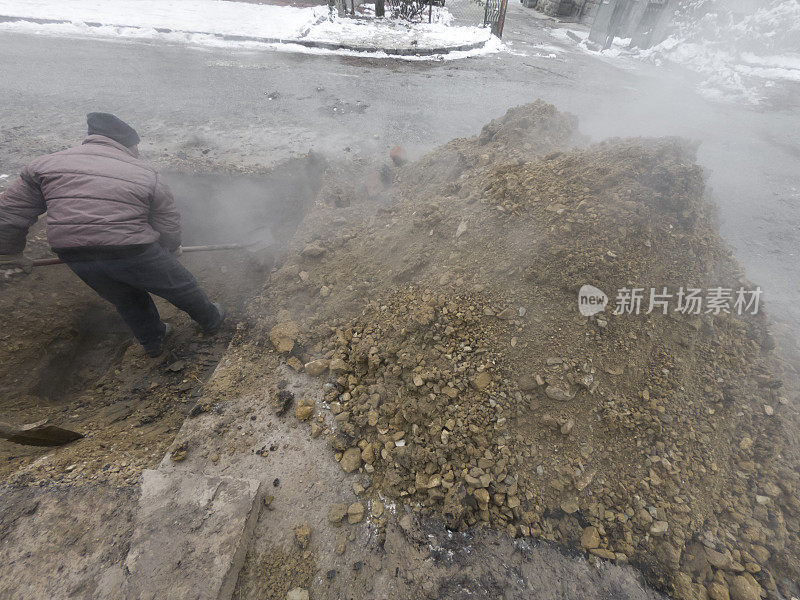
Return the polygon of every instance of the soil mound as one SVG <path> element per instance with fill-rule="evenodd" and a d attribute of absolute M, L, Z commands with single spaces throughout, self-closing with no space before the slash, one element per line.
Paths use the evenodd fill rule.
<path fill-rule="evenodd" d="M 678 138 L 612 140 L 586 147 L 574 119 L 539 101 L 489 123 L 477 138 L 457 140 L 398 171 L 385 204 L 318 204 L 301 225 L 293 250 L 253 308 L 259 320 L 249 347 L 265 347 L 268 360 L 325 377 L 326 400 L 337 425 L 324 431 L 345 471 L 365 470 L 372 482 L 365 492 L 438 514 L 453 529 L 488 524 L 511 534 L 561 542 L 603 558 L 639 564 L 651 582 L 680 598 L 758 598 L 760 594 L 789 594 L 800 577 L 798 530 L 800 481 L 782 428 L 794 426 L 780 380 L 770 371 L 770 341 L 764 316 L 722 311 L 676 312 L 679 289 L 752 289 L 716 233 L 694 147 Z M 588 283 L 609 294 L 608 309 L 587 318 L 578 312 L 578 290 Z M 639 314 L 615 314 L 612 309 L 619 289 L 646 289 Z M 648 310 L 650 288 L 673 295 L 668 310 Z"/>

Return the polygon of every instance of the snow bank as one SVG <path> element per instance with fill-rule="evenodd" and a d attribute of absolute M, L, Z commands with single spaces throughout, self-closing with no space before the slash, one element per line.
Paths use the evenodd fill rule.
<path fill-rule="evenodd" d="M 658 64 L 666 61 L 682 65 L 704 76 L 700 89 L 701 93 L 715 99 L 745 100 L 757 105 L 763 97 L 764 89 L 780 81 L 800 82 L 800 3 L 796 0 L 771 0 L 742 12 L 741 3 L 733 0 L 686 0 L 677 12 L 673 34 L 659 45 L 637 54 L 641 57 Z"/>
<path fill-rule="evenodd" d="M 447 58 L 460 58 L 499 51 L 503 47 L 487 28 L 447 26 L 452 19 L 443 7 L 437 10 L 437 22 L 412 24 L 386 19 L 364 20 L 341 18 L 331 15 L 327 7 L 298 7 L 262 5 L 213 0 L 45 0 L 0 0 L 0 16 L 25 20 L 0 22 L 0 30 L 51 35 L 129 39 L 147 39 L 200 45 L 253 48 L 261 47 L 318 54 L 327 53 L 387 56 L 402 52 L 430 53 L 439 49 L 471 47 Z M 401 58 L 416 59 L 421 57 L 410 55 Z M 441 58 L 441 54 L 424 58 Z M 347 49 L 333 48 L 338 45 Z"/>
<path fill-rule="evenodd" d="M 87 22 L 100 23 L 104 25 L 146 28 L 167 28 L 175 30 L 223 35 L 239 35 L 268 38 L 299 37 L 312 26 L 328 16 L 328 7 L 299 8 L 286 6 L 267 6 L 254 4 L 208 0 L 57 0 L 0 0 L 0 15 L 16 17 L 67 21 L 75 23 Z"/>
<path fill-rule="evenodd" d="M 688 68 L 702 77 L 697 90 L 707 98 L 719 101 L 746 102 L 759 105 L 768 95 L 769 89 L 779 84 L 800 82 L 800 0 L 684 0 L 676 11 L 670 36 L 660 44 L 645 50 L 630 47 L 631 39 L 616 39 L 609 49 L 600 52 L 588 42 L 586 32 L 557 28 L 550 30 L 553 36 L 563 42 L 569 43 L 579 39 L 578 47 L 587 53 L 611 59 L 628 60 L 644 60 L 657 65 L 674 64 Z"/>

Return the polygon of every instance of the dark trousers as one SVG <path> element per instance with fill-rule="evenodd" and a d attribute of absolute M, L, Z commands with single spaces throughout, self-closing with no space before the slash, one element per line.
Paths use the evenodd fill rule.
<path fill-rule="evenodd" d="M 193 276 L 178 260 L 159 245 L 153 244 L 130 256 L 93 258 L 89 260 L 76 260 L 69 256 L 61 256 L 73 272 L 102 297 L 114 305 L 124 321 L 133 332 L 138 341 L 148 350 L 158 346 L 165 335 L 166 328 L 151 297 L 151 293 L 161 297 L 187 313 L 205 329 L 213 328 L 219 320 L 219 313 Z"/>

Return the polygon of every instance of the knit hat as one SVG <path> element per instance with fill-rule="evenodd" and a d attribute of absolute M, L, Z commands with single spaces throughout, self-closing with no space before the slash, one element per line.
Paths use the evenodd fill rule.
<path fill-rule="evenodd" d="M 87 115 L 88 135 L 101 135 L 114 140 L 127 147 L 132 147 L 137 145 L 140 141 L 140 137 L 134 129 L 113 114 L 96 112 L 92 112 Z"/>

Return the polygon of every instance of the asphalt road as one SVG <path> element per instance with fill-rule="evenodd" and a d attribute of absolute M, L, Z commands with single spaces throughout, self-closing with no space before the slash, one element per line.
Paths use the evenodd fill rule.
<path fill-rule="evenodd" d="M 752 280 L 764 287 L 767 307 L 776 319 L 800 331 L 800 141 L 800 94 L 788 94 L 767 108 L 711 103 L 695 94 L 695 81 L 682 71 L 589 56 L 557 41 L 548 31 L 549 24 L 512 1 L 504 35 L 513 52 L 463 60 L 432 63 L 205 48 L 149 42 L 119 42 L 0 33 L 0 172 L 12 174 L 35 154 L 79 140 L 84 132 L 84 113 L 94 110 L 115 112 L 134 124 L 142 135 L 144 156 L 198 144 L 246 163 L 268 164 L 311 148 L 331 154 L 382 156 L 395 144 L 405 145 L 412 158 L 452 137 L 476 134 L 482 125 L 514 105 L 541 98 L 579 116 L 583 131 L 594 138 L 639 135 L 681 135 L 700 141 L 700 162 L 708 169 L 710 186 L 720 207 L 722 230 Z"/>

